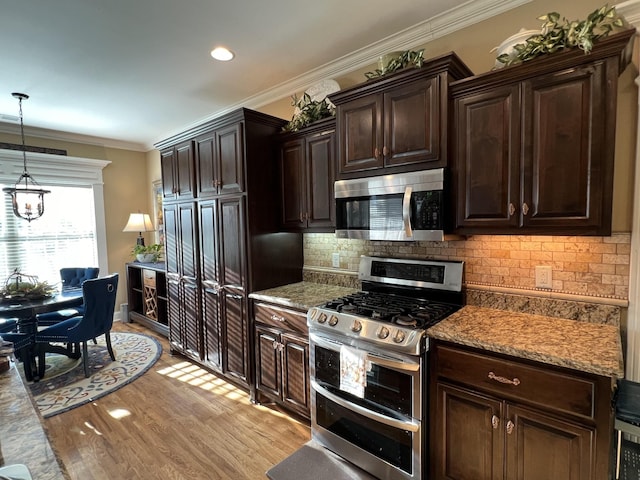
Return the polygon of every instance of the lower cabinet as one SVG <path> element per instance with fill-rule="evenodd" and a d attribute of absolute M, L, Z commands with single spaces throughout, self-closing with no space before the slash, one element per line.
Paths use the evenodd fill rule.
<path fill-rule="evenodd" d="M 166 271 L 163 263 L 147 264 L 137 262 L 126 264 L 127 280 L 128 318 L 122 321 L 130 320 L 141 324 L 167 337 L 169 332 L 168 323 L 168 315 L 166 283 Z"/>
<path fill-rule="evenodd" d="M 257 402 L 270 401 L 275 402 L 304 417 L 310 418 L 309 361 L 308 331 L 306 324 L 306 313 L 261 302 L 253 302 L 253 309 L 255 325 L 256 389 L 256 398 Z"/>
<path fill-rule="evenodd" d="M 431 412 L 430 464 L 431 478 L 452 480 L 473 479 L 544 480 L 554 478 L 570 480 L 596 480 L 609 478 L 613 414 L 612 405 L 612 378 L 563 369 L 443 343 L 436 343 L 431 350 L 430 366 L 431 382 L 430 386 Z"/>

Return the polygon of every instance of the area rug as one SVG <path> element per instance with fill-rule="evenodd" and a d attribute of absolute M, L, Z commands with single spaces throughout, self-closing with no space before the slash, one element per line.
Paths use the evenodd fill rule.
<path fill-rule="evenodd" d="M 47 354 L 44 378 L 38 382 L 26 382 L 44 419 L 67 411 L 100 398 L 130 383 L 143 374 L 155 363 L 162 353 L 162 348 L 159 342 L 152 337 L 135 333 L 111 332 L 111 340 L 116 360 L 112 361 L 107 350 L 104 335 L 98 338 L 98 344 L 89 341 L 88 348 L 90 375 L 87 379 L 84 375 L 82 359 L 70 359 L 63 355 Z"/>

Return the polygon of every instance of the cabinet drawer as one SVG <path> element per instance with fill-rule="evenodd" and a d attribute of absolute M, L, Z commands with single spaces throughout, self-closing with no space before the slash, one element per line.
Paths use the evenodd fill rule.
<path fill-rule="evenodd" d="M 437 361 L 436 374 L 440 379 L 446 379 L 469 386 L 473 389 L 493 393 L 499 396 L 548 409 L 592 419 L 594 415 L 595 404 L 595 382 L 585 377 L 573 375 L 569 372 L 561 372 L 554 369 L 531 365 L 478 352 L 469 351 L 439 344 L 436 348 Z"/>
<path fill-rule="evenodd" d="M 254 306 L 255 321 L 268 325 L 284 329 L 295 331 L 308 336 L 308 329 L 306 321 L 306 314 L 302 312 L 274 306 L 274 305 L 256 302 Z"/>
<path fill-rule="evenodd" d="M 143 270 L 143 285 L 146 286 L 151 287 L 155 287 L 156 285 L 156 272 L 152 270 Z"/>

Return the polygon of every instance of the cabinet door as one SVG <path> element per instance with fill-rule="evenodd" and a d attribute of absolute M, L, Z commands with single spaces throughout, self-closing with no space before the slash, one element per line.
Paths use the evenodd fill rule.
<path fill-rule="evenodd" d="M 393 166 L 427 162 L 437 162 L 441 160 L 440 149 L 440 136 L 441 132 L 440 119 L 439 76 L 419 81 L 390 91 L 384 94 L 384 127 L 385 125 L 383 152 L 385 166 Z"/>
<path fill-rule="evenodd" d="M 163 216 L 165 228 L 165 253 L 167 273 L 167 288 L 168 310 L 169 338 L 172 349 L 182 352 L 184 349 L 184 327 L 181 312 L 180 277 L 178 261 L 178 252 L 179 236 L 177 214 L 177 205 L 165 205 L 163 212 Z"/>
<path fill-rule="evenodd" d="M 256 334 L 256 386 L 258 390 L 269 394 L 277 399 L 281 398 L 282 391 L 281 376 L 281 360 L 279 336 L 279 332 L 273 329 L 267 328 L 259 324 L 255 326 Z"/>
<path fill-rule="evenodd" d="M 244 169 L 244 161 L 243 132 L 242 123 L 238 123 L 216 130 L 216 157 L 218 170 L 216 174 L 216 178 L 219 182 L 218 193 L 223 194 L 244 192 L 245 188 Z"/>
<path fill-rule="evenodd" d="M 219 293 L 218 232 L 217 233 L 218 217 L 217 212 L 218 204 L 216 200 L 208 200 L 199 203 L 201 288 L 201 313 L 203 324 L 203 356 L 206 363 L 218 370 L 222 370 L 222 354 Z"/>
<path fill-rule="evenodd" d="M 382 95 L 369 95 L 337 106 L 336 118 L 340 149 L 339 160 L 339 174 L 380 168 L 384 166 L 384 161 L 382 153 L 383 144 L 383 119 L 382 115 L 383 103 Z"/>
<path fill-rule="evenodd" d="M 283 227 L 293 229 L 299 229 L 306 226 L 304 215 L 306 208 L 304 200 L 305 184 L 304 170 L 305 160 L 305 143 L 304 139 L 297 139 L 285 143 L 281 146 L 280 153 L 280 174 L 281 178 L 282 212 L 282 223 Z"/>
<path fill-rule="evenodd" d="M 187 141 L 175 147 L 175 181 L 177 189 L 177 198 L 182 199 L 187 199 L 194 198 L 194 172 L 193 149 L 191 141 Z"/>
<path fill-rule="evenodd" d="M 214 132 L 210 132 L 199 137 L 195 141 L 195 158 L 196 172 L 198 196 L 216 195 L 217 191 L 217 184 L 215 176 L 215 141 L 216 137 Z"/>
<path fill-rule="evenodd" d="M 178 227 L 180 243 L 179 253 L 180 285 L 181 300 L 180 301 L 181 313 L 184 319 L 185 333 L 185 352 L 199 359 L 201 348 L 201 331 L 199 309 L 198 281 L 197 220 L 196 204 L 192 202 L 177 204 L 178 222 Z"/>
<path fill-rule="evenodd" d="M 306 176 L 305 181 L 306 199 L 307 227 L 311 228 L 330 227 L 335 227 L 334 170 L 335 132 L 308 137 L 306 144 Z"/>
<path fill-rule="evenodd" d="M 504 446 L 503 403 L 497 399 L 438 382 L 436 404 L 436 425 L 432 425 L 431 450 L 432 472 L 437 480 L 499 480 L 503 478 Z"/>
<path fill-rule="evenodd" d="M 605 166 L 614 162 L 607 160 L 605 141 L 608 118 L 606 114 L 607 88 L 604 63 L 596 63 L 584 67 L 566 70 L 562 72 L 533 78 L 523 83 L 524 101 L 524 131 L 525 145 L 524 154 L 525 176 L 523 183 L 525 190 L 523 199 L 528 208 L 523 211 L 525 225 L 533 227 L 575 227 L 595 231 L 602 222 L 604 185 L 611 182 L 611 169 Z"/>
<path fill-rule="evenodd" d="M 162 184 L 163 199 L 168 200 L 175 198 L 177 191 L 176 187 L 175 170 L 174 163 L 175 165 L 175 148 L 169 148 L 160 152 Z"/>
<path fill-rule="evenodd" d="M 545 480 L 553 478 L 567 480 L 595 480 L 592 469 L 592 454 L 595 442 L 595 431 L 589 428 L 553 418 L 537 411 L 517 406 L 507 405 L 507 417 L 514 425 L 512 429 L 507 429 L 506 479 L 511 480 Z"/>
<path fill-rule="evenodd" d="M 519 87 L 515 85 L 492 89 L 492 90 L 454 99 L 455 129 L 454 172 L 457 195 L 456 210 L 456 227 L 462 232 L 467 226 L 474 229 L 491 228 L 514 228 L 519 226 L 520 196 L 520 104 Z"/>
<path fill-rule="evenodd" d="M 310 402 L 309 375 L 309 348 L 308 341 L 301 337 L 284 332 L 281 335 L 282 367 L 282 399 L 288 407 L 296 410 L 307 417 L 309 416 Z"/>
<path fill-rule="evenodd" d="M 245 202 L 244 197 L 219 199 L 219 219 L 220 283 L 225 287 L 221 293 L 223 328 L 224 333 L 223 339 L 226 355 L 223 359 L 223 371 L 228 373 L 246 382 L 248 371 L 248 351 L 246 293 L 246 256 L 245 223 Z"/>

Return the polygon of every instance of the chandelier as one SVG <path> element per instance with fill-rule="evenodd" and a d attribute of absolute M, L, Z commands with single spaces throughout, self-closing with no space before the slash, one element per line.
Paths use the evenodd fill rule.
<path fill-rule="evenodd" d="M 51 191 L 42 189 L 29 173 L 27 169 L 26 146 L 25 142 L 22 107 L 22 101 L 30 98 L 25 94 L 15 92 L 11 95 L 19 100 L 19 112 L 23 159 L 23 172 L 13 187 L 2 188 L 4 192 L 11 196 L 13 211 L 16 216 L 29 222 L 42 216 L 44 212 L 44 194 L 49 193 Z"/>

